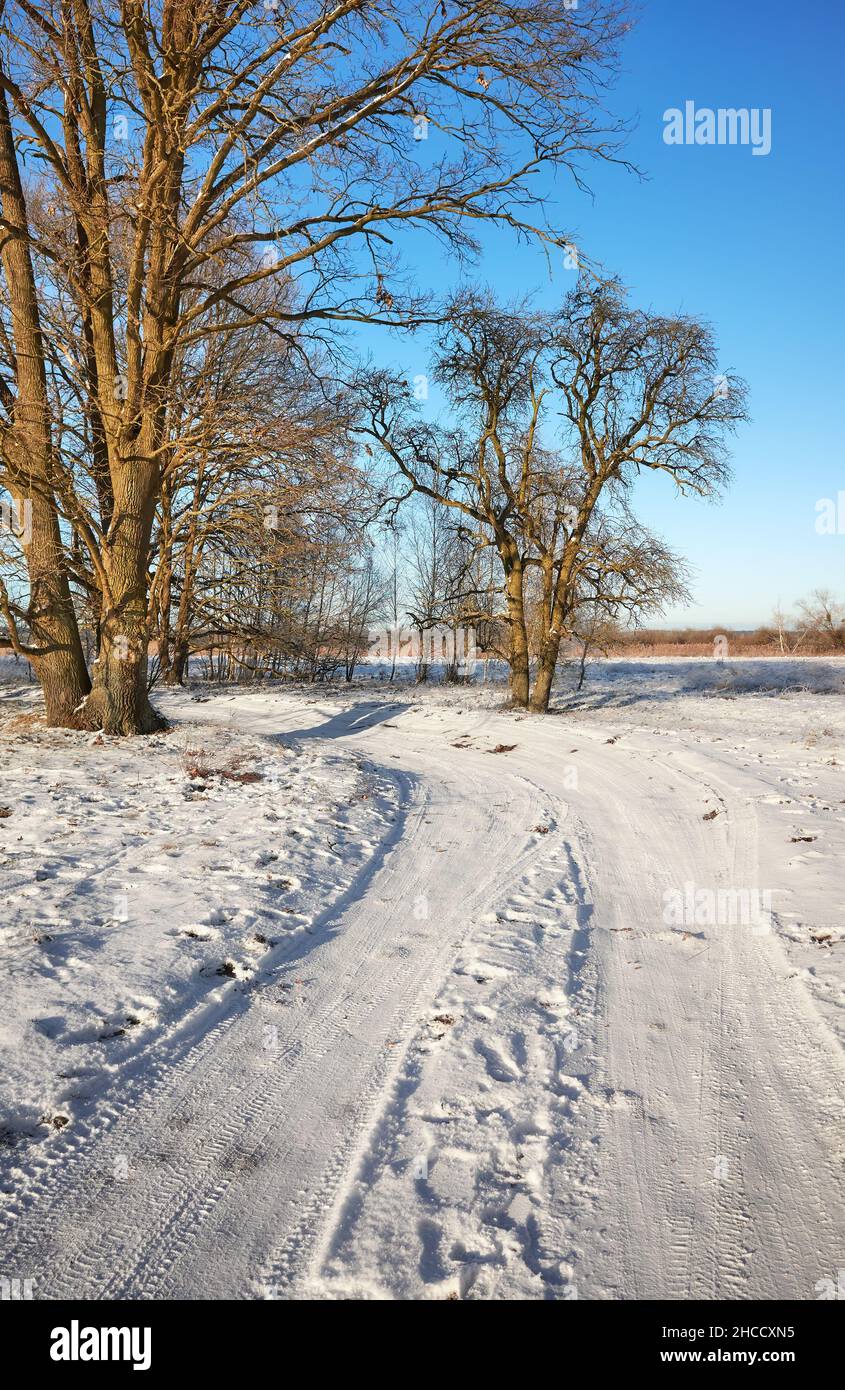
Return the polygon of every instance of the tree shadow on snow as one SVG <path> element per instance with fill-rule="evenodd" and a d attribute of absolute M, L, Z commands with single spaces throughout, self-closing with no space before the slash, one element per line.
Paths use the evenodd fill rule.
<path fill-rule="evenodd" d="M 286 731 L 272 737 L 285 742 L 315 738 L 322 739 L 333 739 L 356 736 L 380 725 L 410 708 L 409 704 L 377 702 L 362 702 L 326 718 L 319 723 L 303 728 Z"/>

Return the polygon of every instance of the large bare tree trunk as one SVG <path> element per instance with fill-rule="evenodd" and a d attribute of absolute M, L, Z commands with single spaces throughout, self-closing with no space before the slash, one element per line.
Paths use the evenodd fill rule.
<path fill-rule="evenodd" d="M 120 495 L 116 495 L 116 527 L 102 554 L 106 585 L 98 656 L 94 666 L 94 688 L 86 704 L 86 722 L 109 733 L 122 735 L 150 733 L 166 726 L 166 722 L 151 706 L 148 691 L 148 651 L 150 636 L 147 595 L 148 585 L 147 564 L 154 502 L 142 458 L 136 459 L 134 470 L 127 460 L 120 473 Z"/>
<path fill-rule="evenodd" d="M 164 679 L 164 684 L 168 686 L 180 686 L 184 684 L 189 654 L 187 647 L 181 647 L 177 645 L 173 648 L 172 658 Z"/>
<path fill-rule="evenodd" d="M 529 699 L 529 650 L 524 605 L 524 572 L 520 563 L 516 561 L 509 566 L 506 578 L 506 598 L 510 636 L 510 670 L 509 685 L 511 700 L 514 705 L 521 708 L 527 707 Z"/>
<path fill-rule="evenodd" d="M 107 81 L 100 63 L 94 14 L 87 2 L 75 6 L 58 37 L 72 100 L 64 102 L 65 165 L 80 257 L 79 306 L 85 329 L 86 364 L 91 397 L 102 541 L 96 563 L 103 594 L 98 653 L 93 670 L 93 689 L 83 708 L 85 725 L 120 735 L 148 733 L 165 725 L 151 706 L 147 689 L 150 618 L 148 609 L 150 542 L 156 501 L 161 489 L 159 453 L 172 354 L 163 351 L 163 334 L 171 327 L 177 303 L 163 275 L 176 222 L 183 156 L 177 147 L 162 179 L 160 221 L 143 219 L 140 247 L 149 250 L 149 265 L 141 254 L 132 264 L 127 291 L 126 325 L 121 329 L 115 302 L 112 238 L 114 222 L 107 171 Z M 150 127 L 150 149 L 159 148 L 171 133 L 160 109 Z M 142 265 L 146 265 L 149 301 L 142 310 L 137 279 Z M 138 204 L 146 206 L 147 190 L 139 189 Z M 183 18 L 194 11 L 186 5 Z"/>
<path fill-rule="evenodd" d="M 565 548 L 557 573 L 549 556 L 543 566 L 543 607 L 544 623 L 538 667 L 529 707 L 536 713 L 547 713 L 556 671 L 560 647 L 568 613 L 567 601 L 571 591 L 573 570 L 588 519 L 592 512 L 597 494 L 591 490 L 578 524 Z"/>
<path fill-rule="evenodd" d="M 554 680 L 561 639 L 559 635 L 548 637 L 543 644 L 530 701 L 530 707 L 533 712 L 540 713 L 547 712 Z"/>
<path fill-rule="evenodd" d="M 0 190 L 5 227 L 2 248 L 2 263 L 6 281 L 16 359 L 16 397 L 13 407 L 13 424 L 3 440 L 4 461 L 12 488 L 17 490 L 24 522 L 21 540 L 28 571 L 29 599 L 26 616 L 30 637 L 26 650 L 43 691 L 48 725 L 55 727 L 73 727 L 78 721 L 78 708 L 91 688 L 72 599 L 53 486 L 52 439 L 42 338 L 33 267 L 29 249 L 27 213 L 4 91 L 0 90 Z"/>
<path fill-rule="evenodd" d="M 57 516 L 49 500 L 33 499 L 30 545 L 24 547 L 28 571 L 30 595 L 27 611 L 27 623 L 31 634 L 30 658 L 43 694 L 47 724 L 51 727 L 79 727 L 80 709 L 90 689 L 90 682 L 65 568 L 65 560 Z"/>

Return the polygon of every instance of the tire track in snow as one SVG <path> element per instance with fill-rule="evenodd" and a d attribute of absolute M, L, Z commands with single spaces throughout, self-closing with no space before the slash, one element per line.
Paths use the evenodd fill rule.
<path fill-rule="evenodd" d="M 506 819 L 486 806 L 487 782 L 456 772 L 452 757 L 423 758 L 426 779 L 407 815 L 404 833 L 361 898 L 345 907 L 330 938 L 317 942 L 307 961 L 314 978 L 307 1019 L 288 1011 L 278 1060 L 268 1061 L 256 1041 L 268 1013 L 259 990 L 252 995 L 252 1007 L 166 1078 L 158 1089 L 136 1099 L 133 1114 L 119 1114 L 105 1144 L 95 1144 L 46 1189 L 36 1211 L 28 1211 L 7 1240 L 9 1263 L 31 1272 L 44 1296 L 135 1298 L 226 1297 L 254 1295 L 256 1278 L 287 1229 L 290 1277 L 303 1262 L 352 1150 L 398 1057 L 417 996 L 460 940 L 472 903 L 525 849 L 526 835 L 514 835 Z M 484 850 L 477 883 L 463 894 L 452 860 L 463 862 L 464 839 Z M 109 1178 L 116 1153 L 137 1155 L 138 1171 L 128 1185 Z M 429 899 L 428 920 L 415 922 L 410 908 L 420 896 Z M 457 830 L 456 857 L 443 841 Z M 528 795 L 514 805 L 528 817 Z"/>
<path fill-rule="evenodd" d="M 575 1147 L 573 1117 L 580 1105 L 589 1109 L 606 1103 L 594 1068 L 593 1021 L 596 989 L 586 942 L 585 907 L 574 888 L 579 875 L 566 836 L 557 832 L 498 896 L 467 939 L 431 1003 L 360 1159 L 344 1187 L 300 1293 L 317 1297 L 484 1298 L 510 1297 L 565 1298 L 577 1296 L 570 1257 L 583 1213 L 592 1207 L 596 1163 L 592 1139 Z"/>
<path fill-rule="evenodd" d="M 763 888 L 758 879 L 754 804 L 708 765 L 703 776 L 616 744 L 612 755 L 601 746 L 590 747 L 594 776 L 582 779 L 578 810 L 592 837 L 596 940 L 606 990 L 605 1041 L 610 1085 L 643 1097 L 637 1110 L 615 1112 L 604 1146 L 602 1184 L 612 1237 L 595 1255 L 596 1290 L 627 1298 L 815 1298 L 815 1284 L 841 1265 L 842 1182 L 837 1151 L 842 1129 L 845 1071 L 841 1051 L 773 934 L 756 936 L 748 926 L 707 928 L 700 940 L 667 933 L 660 917 L 663 887 Z M 701 807 L 707 794 L 721 797 L 727 813 L 714 822 L 703 822 Z M 643 1024 L 651 1018 L 666 1025 L 656 1034 Z"/>
<path fill-rule="evenodd" d="M 703 886 L 755 886 L 754 812 L 716 770 L 702 778 L 623 742 L 604 747 L 603 731 L 558 720 L 519 722 L 517 751 L 503 759 L 448 751 L 443 722 L 391 733 L 357 715 L 323 711 L 350 746 L 397 761 L 420 781 L 404 832 L 362 897 L 339 913 L 336 933 L 314 946 L 309 1014 L 287 1011 L 278 1062 L 248 1071 L 269 1007 L 256 991 L 248 1008 L 136 1100 L 136 1114 L 119 1114 L 107 1143 L 97 1142 L 45 1188 L 39 1212 L 27 1211 L 7 1242 L 7 1263 L 37 1276 L 44 1296 L 199 1297 L 296 1296 L 346 1238 L 355 1241 L 362 1214 L 349 1208 L 350 1178 L 397 1114 L 393 1086 L 418 1027 L 419 1016 L 474 922 L 507 899 L 518 876 L 540 867 L 542 851 L 526 832 L 550 805 L 573 802 L 566 830 L 573 849 L 560 874 L 571 895 L 557 906 L 562 923 L 573 908 L 580 967 L 594 992 L 595 1064 L 575 1103 L 545 1112 L 561 1162 L 540 1169 L 537 1204 L 508 1227 L 503 1264 L 462 1258 L 455 1296 L 564 1296 L 571 1278 L 586 1297 L 813 1298 L 815 1282 L 841 1266 L 836 1127 L 841 1124 L 843 1068 L 840 1055 L 775 939 L 722 928 L 685 941 L 661 921 L 661 890 L 688 880 Z M 543 1061 L 542 1038 L 525 1030 L 501 1051 L 505 1073 L 535 1074 L 553 1097 L 556 1075 Z M 119 1150 L 148 1155 L 147 1168 L 127 1187 L 102 1176 Z M 581 775 L 576 794 L 565 788 L 560 767 L 575 729 Z M 718 790 L 725 814 L 704 824 L 698 797 Z M 473 720 L 471 737 L 501 734 L 502 720 L 482 713 Z M 430 917 L 421 923 L 406 909 L 416 896 L 429 899 Z M 435 1261 L 436 1229 L 423 1225 L 419 1236 Z M 551 1259 L 572 1242 L 571 1273 Z M 265 731 L 274 714 L 266 706 L 249 716 Z M 715 1184 L 713 1161 L 726 1159 L 728 1180 Z M 489 1295 L 475 1264 L 496 1270 Z M 521 1082 L 490 1078 L 490 1085 L 518 1090 Z"/>
<path fill-rule="evenodd" d="M 662 890 L 689 882 L 706 889 L 760 889 L 754 803 L 725 780 L 722 768 L 688 771 L 642 748 L 606 747 L 596 731 L 572 726 L 582 773 L 567 830 L 576 848 L 569 870 L 585 910 L 594 903 L 586 938 L 596 989 L 597 1065 L 578 1105 L 557 1120 L 559 1141 L 571 1150 L 563 1169 L 576 1185 L 585 1181 L 577 1156 L 595 1149 L 594 1201 L 567 1223 L 565 1198 L 544 1189 L 539 1204 L 540 1220 L 557 1231 L 559 1254 L 573 1242 L 572 1279 L 586 1297 L 736 1299 L 769 1297 L 814 1298 L 818 1280 L 831 1277 L 841 1264 L 842 1189 L 837 1137 L 842 1131 L 844 1077 L 841 1052 L 773 935 L 754 935 L 749 925 L 674 932 L 664 924 Z M 390 1175 L 416 1131 L 406 1087 L 423 1091 L 430 1111 L 438 1091 L 423 1067 L 386 1105 L 372 1148 L 312 1269 L 312 1287 L 325 1296 L 359 1296 L 387 1265 L 386 1291 L 405 1297 L 567 1297 L 567 1286 L 550 1266 L 529 1268 L 507 1236 L 511 1225 L 497 1208 L 445 1197 L 420 1223 L 420 1245 L 407 1232 L 405 1211 L 391 1212 Z M 561 795 L 561 723 L 532 724 L 503 772 L 527 778 L 548 796 Z M 450 1265 L 437 1232 L 453 1230 L 456 1217 L 476 1232 L 476 1261 L 469 1258 L 473 1242 L 460 1235 Z M 515 1064 L 512 1050 L 486 1043 L 480 1052 L 501 1058 L 494 1084 L 506 1090 Z M 465 1140 L 477 1176 L 489 1166 L 483 1150 Z M 490 998 L 505 1034 L 509 1027 L 505 994 Z M 704 820 L 704 808 L 715 796 L 723 814 L 714 822 Z M 468 1072 L 465 1091 L 479 1085 Z"/>

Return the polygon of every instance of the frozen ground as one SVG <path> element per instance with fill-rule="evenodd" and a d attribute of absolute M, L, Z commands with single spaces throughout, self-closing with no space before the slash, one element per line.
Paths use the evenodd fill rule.
<path fill-rule="evenodd" d="M 546 720 L 501 711 L 502 689 L 384 686 L 180 692 L 162 697 L 173 731 L 136 743 L 42 730 L 33 693 L 9 671 L 3 699 L 0 871 L 3 888 L 0 1161 L 3 1275 L 34 1279 L 35 1297 L 492 1298 L 825 1297 L 845 1263 L 842 1022 L 845 816 L 845 665 L 836 662 L 602 662 L 580 695 L 562 690 Z"/>

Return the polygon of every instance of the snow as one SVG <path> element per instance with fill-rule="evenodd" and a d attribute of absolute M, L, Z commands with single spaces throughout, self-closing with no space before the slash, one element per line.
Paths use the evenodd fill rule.
<path fill-rule="evenodd" d="M 0 1224 L 5 1269 L 35 1281 L 36 1297 L 478 1299 L 813 1298 L 842 1264 L 843 954 L 845 815 L 845 664 L 836 661 L 596 662 L 581 693 L 566 675 L 546 719 L 503 711 L 501 686 L 388 685 L 366 677 L 351 687 L 193 688 L 160 696 L 172 731 L 136 742 L 42 729 L 34 691 L 9 670 L 3 699 L 0 867 L 4 892 Z"/>
<path fill-rule="evenodd" d="M 111 1094 L 167 1065 L 167 1058 L 218 1025 L 254 982 L 286 1006 L 303 1006 L 306 985 L 290 962 L 302 940 L 321 931 L 329 904 L 368 865 L 393 813 L 393 788 L 368 774 L 361 761 L 308 743 L 296 752 L 278 740 L 242 735 L 230 727 L 204 727 L 191 721 L 133 746 L 122 740 L 13 726 L 2 739 L 5 771 L 2 797 L 11 814 L 0 821 L 0 861 L 4 890 L 3 953 L 14 991 L 3 1020 L 4 1076 L 13 1102 L 2 1117 L 2 1141 L 11 1160 L 6 1185 L 21 1206 L 34 1165 L 59 1165 L 67 1152 L 96 1138 L 113 1114 Z"/>

